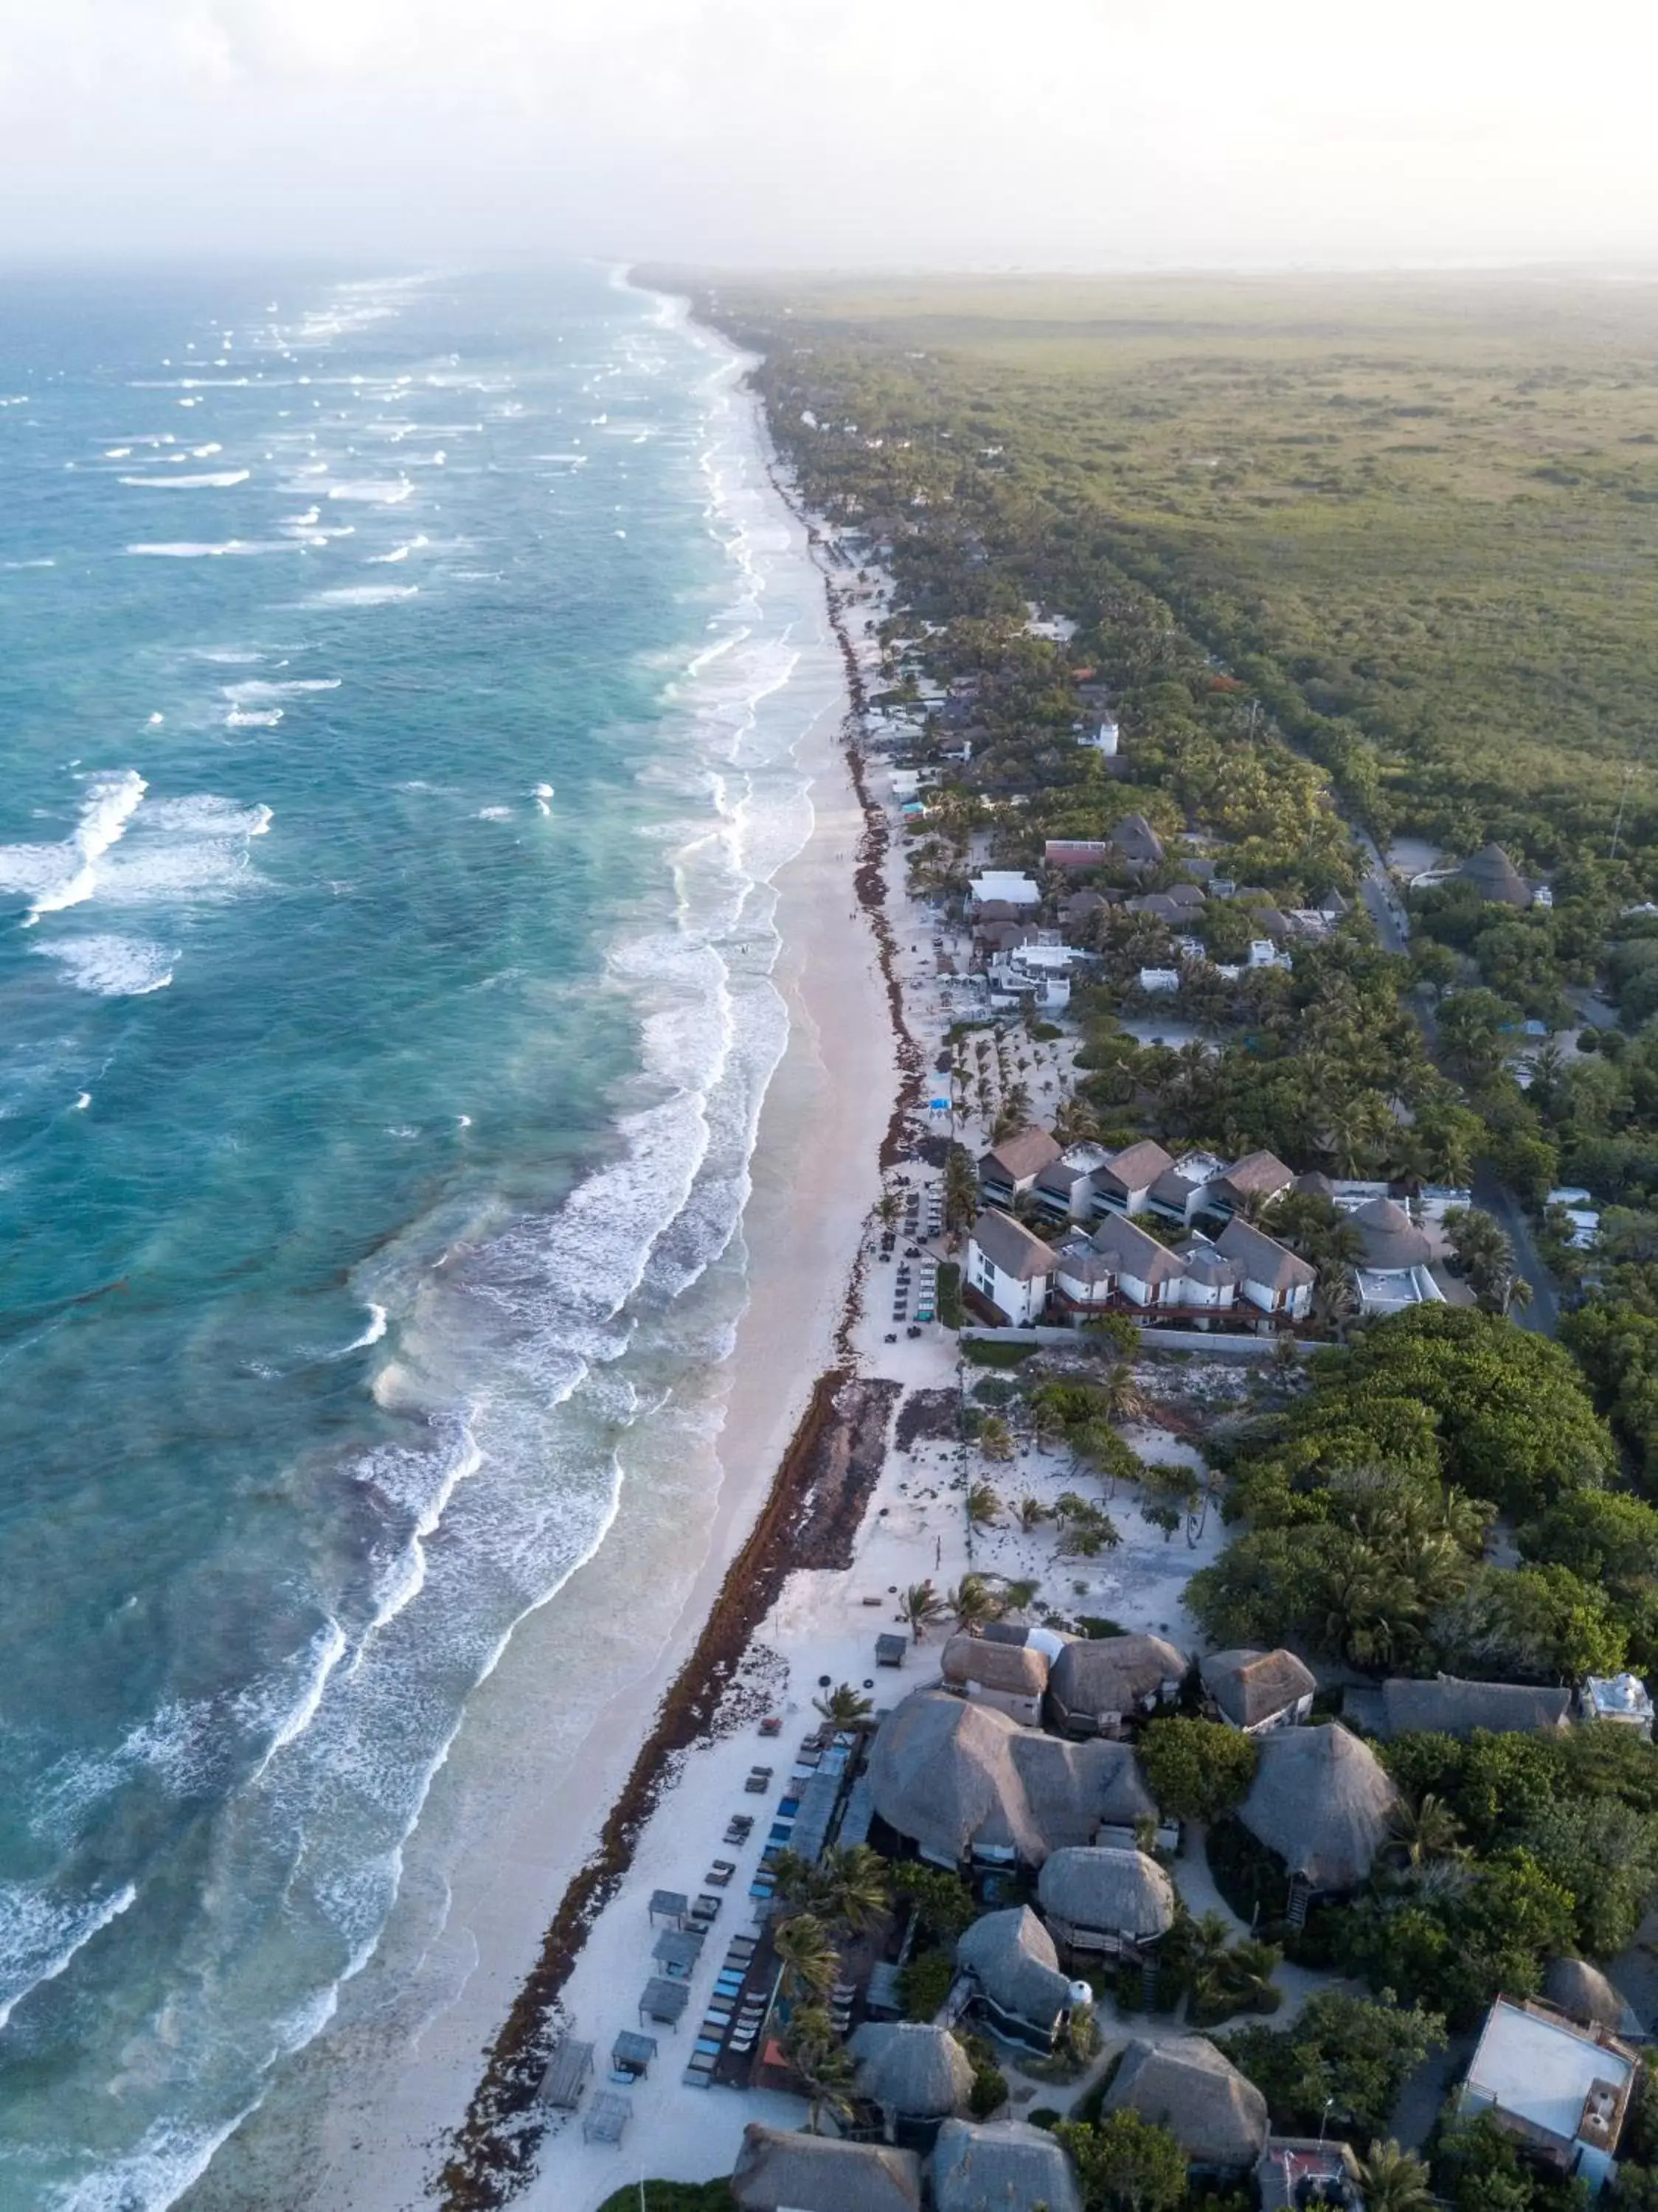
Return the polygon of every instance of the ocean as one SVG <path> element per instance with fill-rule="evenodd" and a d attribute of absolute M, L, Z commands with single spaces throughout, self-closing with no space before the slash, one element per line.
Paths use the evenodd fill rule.
<path fill-rule="evenodd" d="M 833 684 L 816 577 L 786 539 L 735 364 L 661 301 L 599 270 L 499 277 L 285 272 L 0 282 L 0 2208 L 155 2208 L 176 2201 L 317 2034 L 377 1947 L 432 1778 L 508 1638 L 602 1541 L 622 1484 L 672 1468 L 745 1299 L 740 1218 L 759 1105 L 786 1042 L 772 884 L 813 820 L 796 744 Z"/>

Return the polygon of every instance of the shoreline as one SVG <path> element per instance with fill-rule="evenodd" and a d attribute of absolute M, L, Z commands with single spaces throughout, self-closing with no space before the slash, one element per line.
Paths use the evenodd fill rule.
<path fill-rule="evenodd" d="M 790 588 L 813 623 L 794 757 L 807 779 L 814 823 L 803 848 L 777 869 L 775 986 L 789 1010 L 788 1042 L 761 1107 L 735 1244 L 706 1295 L 728 1298 L 747 1258 L 734 1348 L 679 1406 L 692 1424 L 685 1478 L 660 1491 L 625 1489 L 607 1537 L 547 1605 L 521 1620 L 496 1671 L 480 1685 L 408 1850 L 400 1899 L 375 1961 L 344 1990 L 337 2019 L 274 2084 L 265 2106 L 186 2194 L 186 2212 L 235 2212 L 253 2201 L 309 2212 L 500 2203 L 523 2175 L 522 2109 L 535 2085 L 564 1984 L 690 1748 L 727 1728 L 756 1629 L 796 1565 L 846 1557 L 879 1468 L 890 1401 L 882 1387 L 858 1384 L 851 1336 L 869 1214 L 915 1080 L 913 1042 L 893 1036 L 889 940 L 865 932 L 881 902 L 887 826 L 855 771 L 856 714 L 845 679 L 849 649 L 821 554 L 777 483 L 765 413 L 756 395 L 735 383 L 757 499 L 817 574 Z M 711 354 L 741 360 L 720 334 L 696 326 Z M 547 1680 L 574 1662 L 564 1696 L 549 1710 Z M 660 1635 L 649 1607 L 661 1591 Z"/>
<path fill-rule="evenodd" d="M 674 1781 L 674 1758 L 707 1741 L 758 1633 L 796 1570 L 850 1566 L 854 1540 L 881 1471 L 885 1420 L 899 1387 L 861 1381 L 851 1334 L 861 1309 L 866 1260 L 853 1254 L 832 1337 L 832 1363 L 817 1373 L 748 1534 L 729 1562 L 694 1645 L 657 1705 L 654 1722 L 599 1832 L 598 1844 L 569 1884 L 532 1970 L 487 2053 L 485 2069 L 436 2184 L 436 2200 L 448 2212 L 475 2212 L 505 2203 L 526 2180 L 541 2134 L 521 2127 L 545 2064 L 562 1994 L 598 1917 L 620 1889 L 643 1834 Z M 815 523 L 780 476 L 762 400 L 740 386 L 756 428 L 766 483 L 805 535 L 807 553 L 823 585 L 826 618 L 842 661 L 848 704 L 833 743 L 862 818 L 850 873 L 858 919 L 869 927 L 893 1036 L 894 1096 L 874 1165 L 883 1170 L 905 1154 L 905 1124 L 922 1097 L 922 1055 L 905 1021 L 887 899 L 888 820 L 868 787 L 860 739 L 868 699 L 862 671 Z M 842 1437 L 848 1445 L 839 1485 L 825 1484 Z M 883 1415 L 873 1440 L 864 1432 L 872 1405 Z M 692 325 L 722 349 L 730 343 L 710 325 Z M 763 1115 L 756 1159 L 767 1135 Z"/>

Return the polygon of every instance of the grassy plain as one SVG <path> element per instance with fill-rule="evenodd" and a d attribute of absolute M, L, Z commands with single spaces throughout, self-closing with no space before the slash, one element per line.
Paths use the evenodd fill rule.
<path fill-rule="evenodd" d="M 792 365 L 832 410 L 852 410 L 905 446 L 903 470 L 931 501 L 980 504 L 1071 538 L 1160 594 L 1184 626 L 1236 668 L 1288 686 L 1308 711 L 1361 732 L 1375 746 L 1387 816 L 1459 850 L 1494 835 L 1541 868 L 1604 849 L 1631 761 L 1624 848 L 1658 849 L 1658 754 L 1650 747 L 1658 673 L 1658 284 L 1460 275 L 1454 278 L 708 280 L 721 319 Z"/>

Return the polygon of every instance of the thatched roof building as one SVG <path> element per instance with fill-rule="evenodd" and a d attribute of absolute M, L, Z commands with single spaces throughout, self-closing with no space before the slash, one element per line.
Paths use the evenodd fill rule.
<path fill-rule="evenodd" d="M 740 2212 L 917 2212 L 922 2202 L 920 2160 L 912 2151 L 777 2130 L 751 2122 L 745 2129 L 743 2143 L 728 2185 Z"/>
<path fill-rule="evenodd" d="M 1186 1656 L 1163 1639 L 1149 1634 L 1130 1634 L 1076 1641 L 1067 1645 L 1050 1670 L 1049 1708 L 1055 1724 L 1077 1735 L 1100 1734 L 1114 1729 L 1127 1717 L 1150 1709 L 1162 1697 L 1173 1695 L 1187 1671 Z"/>
<path fill-rule="evenodd" d="M 1428 1263 L 1431 1249 L 1426 1235 L 1414 1225 L 1405 1210 L 1392 1199 L 1379 1196 L 1356 1210 L 1348 1218 L 1361 1235 L 1362 1244 L 1362 1266 L 1375 1272 L 1399 1272 Z"/>
<path fill-rule="evenodd" d="M 993 1707 L 936 1688 L 920 1691 L 902 1701 L 875 1736 L 869 1777 L 876 1812 L 887 1826 L 937 1863 L 956 1866 L 976 1850 L 1039 1867 L 1055 1848 L 1091 1843 L 1101 1824 L 1131 1826 L 1156 1809 L 1130 1747 L 1115 1743 L 1067 1743 L 1026 1728 Z"/>
<path fill-rule="evenodd" d="M 1056 1942 L 1071 1948 L 1099 1948 L 1105 1938 L 1136 1945 L 1154 1942 L 1167 1931 L 1175 1917 L 1175 1895 L 1169 1876 L 1155 1860 L 1135 1848 L 1083 1847 L 1064 1849 L 1051 1854 L 1041 1868 L 1037 1899 Z"/>
<path fill-rule="evenodd" d="M 1288 1717 L 1304 1717 L 1316 1688 L 1315 1677 L 1295 1655 L 1282 1648 L 1270 1651 L 1235 1649 L 1205 1656 L 1199 1663 L 1203 1687 L 1226 1722 L 1247 1733 L 1266 1728 Z"/>
<path fill-rule="evenodd" d="M 1192 2165 L 1214 2171 L 1240 2171 L 1254 2166 L 1267 2140 L 1268 2118 L 1265 2096 L 1208 2039 L 1189 2035 L 1155 2044 L 1138 2038 L 1130 2043 L 1103 2103 L 1107 2113 L 1129 2108 L 1171 2131 Z"/>
<path fill-rule="evenodd" d="M 1564 1957 L 1552 1960 L 1545 1972 L 1542 1994 L 1551 2004 L 1576 2021 L 1619 2034 L 1640 2034 L 1641 2022 L 1628 2002 L 1602 1972 L 1582 1959 Z"/>
<path fill-rule="evenodd" d="M 1050 2046 L 1071 2005 L 1071 1983 L 1059 1969 L 1057 1949 L 1049 1933 L 1027 1906 L 992 1912 L 974 1922 L 957 1942 L 957 1966 L 972 1975 L 994 2026 L 1003 2033 Z"/>
<path fill-rule="evenodd" d="M 1244 1826 L 1318 1893 L 1350 1889 L 1366 1878 L 1387 1835 L 1389 1816 L 1399 1798 L 1395 1787 L 1368 1747 L 1338 1723 L 1273 1732 L 1262 1738 L 1258 1774 L 1237 1814 Z"/>
<path fill-rule="evenodd" d="M 856 2064 L 856 2094 L 880 2108 L 890 2124 L 900 2120 L 938 2121 L 967 2109 L 973 2081 L 973 2067 L 962 2046 L 948 2029 L 928 2023 L 865 2021 L 850 2039 L 848 2048 Z"/>
<path fill-rule="evenodd" d="M 1466 1738 L 1478 1729 L 1492 1733 L 1555 1731 L 1569 1725 L 1571 1700 L 1570 1690 L 1527 1685 L 1471 1681 L 1441 1674 L 1431 1680 L 1391 1678 L 1381 1686 L 1384 1733 L 1390 1738 L 1411 1732 L 1436 1732 Z"/>
<path fill-rule="evenodd" d="M 1523 908 L 1533 904 L 1533 890 L 1504 849 L 1495 842 L 1488 844 L 1458 866 L 1450 880 L 1473 885 L 1484 899 Z"/>
<path fill-rule="evenodd" d="M 1041 1702 L 1049 1678 L 1049 1662 L 1042 1650 L 1028 1644 L 1019 1644 L 959 1633 L 947 1640 L 941 1656 L 941 1672 L 945 1681 L 968 1692 L 988 1696 L 991 1703 L 1033 1724 L 1039 1717 Z"/>
<path fill-rule="evenodd" d="M 1069 2160 L 1051 2133 L 1026 2123 L 1009 2122 L 978 2126 L 954 2118 L 941 2129 L 930 2166 L 935 2212 L 1008 2212 L 1008 2208 L 1047 2207 L 1047 2212 L 1083 2212 L 1082 2196 Z"/>

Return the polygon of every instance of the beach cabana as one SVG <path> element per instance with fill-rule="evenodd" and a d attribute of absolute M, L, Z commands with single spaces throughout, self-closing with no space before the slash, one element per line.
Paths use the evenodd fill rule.
<path fill-rule="evenodd" d="M 653 1927 L 661 1925 L 676 1929 L 681 1926 L 688 1914 L 689 1902 L 687 1894 L 658 1888 L 652 1894 L 649 1908 L 650 1923 Z"/>
<path fill-rule="evenodd" d="M 923 2153 L 930 2149 L 942 2121 L 968 2110 L 975 2073 L 966 2051 L 949 2030 L 930 2023 L 865 2021 L 853 2034 L 847 2047 L 856 2065 L 856 2087 L 858 2096 L 881 2111 L 886 2140 Z"/>
<path fill-rule="evenodd" d="M 1187 1670 L 1187 1659 L 1166 1640 L 1151 1634 L 1134 1633 L 1068 1643 L 1050 1671 L 1048 1698 L 1051 1723 L 1070 1735 L 1116 1735 L 1125 1723 L 1176 1694 Z"/>
<path fill-rule="evenodd" d="M 1048 2212 L 1082 2212 L 1082 2199 L 1070 2160 L 1055 2138 L 1043 2129 L 1020 2121 L 976 2125 L 954 2118 L 942 2127 L 931 2160 L 930 2173 L 935 2212 L 1002 2212 L 1002 2208 L 1046 2206 Z"/>
<path fill-rule="evenodd" d="M 704 1940 L 701 1932 L 686 1929 L 667 1929 L 659 1935 L 652 1950 L 652 1959 L 671 1979 L 689 1977 L 699 1960 Z"/>
<path fill-rule="evenodd" d="M 1200 1661 L 1201 1685 L 1224 1723 L 1247 1734 L 1259 1734 L 1305 1721 L 1309 1716 L 1317 1685 L 1313 1674 L 1295 1655 L 1283 1649 L 1265 1651 L 1241 1647 L 1210 1655 Z"/>
<path fill-rule="evenodd" d="M 689 1990 L 684 1982 L 655 1978 L 649 1982 L 639 2002 L 638 2010 L 642 2021 L 647 2021 L 676 2027 L 689 2004 Z"/>
<path fill-rule="evenodd" d="M 574 2110 L 578 2104 L 587 2081 L 593 2070 L 594 2045 L 567 2036 L 561 2039 L 552 2055 L 537 2092 L 537 2102 L 551 2109 L 563 2111 Z"/>
<path fill-rule="evenodd" d="M 1132 2109 L 1146 2120 L 1169 2129 L 1192 2166 L 1210 2172 L 1235 2173 L 1254 2166 L 1265 2148 L 1269 2132 L 1267 2108 L 1263 2094 L 1205 2038 L 1185 2035 L 1158 2044 L 1137 2038 L 1128 2045 L 1103 2102 L 1106 2113 Z"/>
<path fill-rule="evenodd" d="M 857 2143 L 826 2136 L 787 2132 L 750 2122 L 729 2183 L 732 2196 L 741 2212 L 918 2212 L 922 2201 L 921 2162 L 915 2153 L 884 2145 Z"/>
<path fill-rule="evenodd" d="M 618 2033 L 612 2049 L 612 2065 L 618 2073 L 625 2073 L 631 2078 L 642 2077 L 659 2052 L 655 2038 L 637 2032 L 624 2030 Z"/>
<path fill-rule="evenodd" d="M 605 2091 L 596 2097 L 582 2121 L 583 2141 L 589 2143 L 620 2144 L 632 2116 L 632 2105 L 628 2096 Z"/>
<path fill-rule="evenodd" d="M 1045 1863 L 1039 1879 L 1038 1897 L 1043 1917 L 1057 1944 L 1067 1949 L 1119 1954 L 1137 1953 L 1164 1935 L 1175 1919 L 1175 1893 L 1168 1875 L 1155 1860 L 1137 1849 L 1073 1846 L 1053 1853 Z"/>
<path fill-rule="evenodd" d="M 1602 2028 L 1619 2036 L 1643 2036 L 1640 2020 L 1627 2001 L 1602 1972 L 1582 1959 L 1564 1956 L 1551 1962 L 1545 1972 L 1542 1995 L 1555 2008 L 1588 2026 Z"/>
<path fill-rule="evenodd" d="M 978 2001 L 995 2032 L 1005 2039 L 1021 2042 L 1045 2054 L 1052 2049 L 1075 2000 L 1072 1984 L 1059 1968 L 1057 1951 L 1051 1935 L 1028 1907 L 1016 1905 L 982 1917 L 969 1927 L 957 1942 L 957 1966 L 972 1980 Z"/>
<path fill-rule="evenodd" d="M 1370 1748 L 1338 1723 L 1327 1726 L 1289 1729 L 1262 1737 L 1257 1776 L 1236 1816 L 1246 1828 L 1282 1859 L 1293 1880 L 1307 1894 L 1338 1893 L 1353 1888 L 1366 1878 L 1388 1833 L 1388 1821 L 1399 1794 Z"/>

